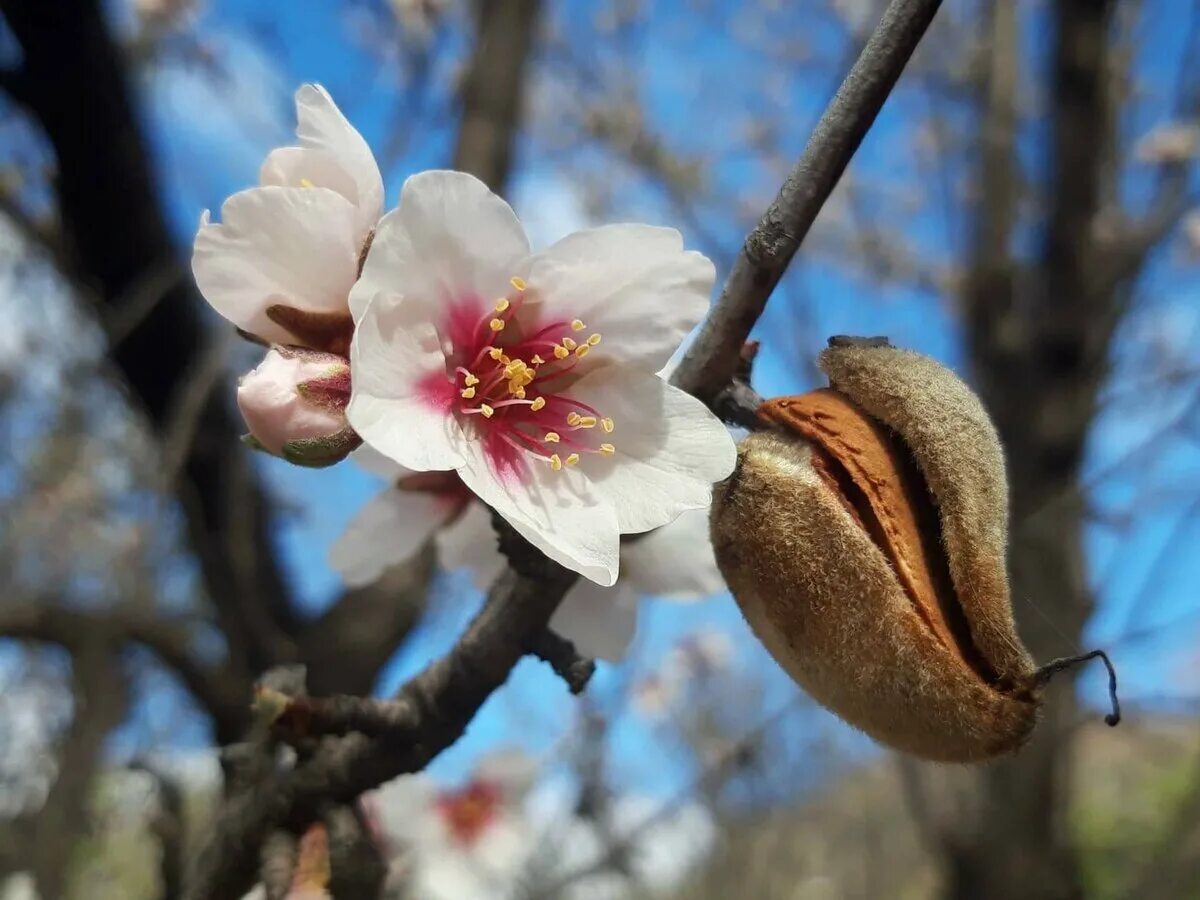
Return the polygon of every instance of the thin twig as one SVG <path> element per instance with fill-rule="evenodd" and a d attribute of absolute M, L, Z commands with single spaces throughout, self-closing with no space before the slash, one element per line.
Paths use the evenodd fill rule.
<path fill-rule="evenodd" d="M 765 308 L 765 304 L 877 115 L 940 6 L 940 0 L 892 0 L 866 46 L 820 120 L 801 157 L 768 210 L 746 240 L 714 309 L 674 374 L 673 383 L 708 403 L 732 380 L 743 343 Z"/>

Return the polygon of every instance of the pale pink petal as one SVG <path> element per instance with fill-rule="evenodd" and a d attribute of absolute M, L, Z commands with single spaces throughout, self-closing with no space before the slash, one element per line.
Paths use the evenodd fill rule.
<path fill-rule="evenodd" d="M 707 508 L 711 501 L 711 485 L 729 475 L 736 461 L 736 448 L 726 428 L 701 402 L 653 375 L 609 365 L 588 375 L 571 388 L 571 394 L 614 421 L 614 431 L 605 437 L 616 448 L 613 456 L 586 455 L 579 467 L 590 479 L 597 494 L 614 507 L 621 533 L 638 533 L 667 524 L 685 510 Z"/>
<path fill-rule="evenodd" d="M 622 548 L 623 579 L 638 594 L 660 596 L 678 600 L 694 600 L 725 591 L 726 587 L 717 567 L 710 539 L 709 509 L 684 511 L 672 522 L 637 539 L 626 542 Z"/>
<path fill-rule="evenodd" d="M 358 251 L 353 207 L 340 195 L 330 190 L 264 187 L 233 194 L 222 207 L 222 223 L 209 223 L 207 212 L 202 218 L 194 244 L 192 267 L 199 290 L 216 311 L 241 328 L 273 343 L 294 343 L 296 338 L 266 316 L 267 307 L 278 305 L 319 312 L 346 312 L 349 291 L 356 278 Z"/>
<path fill-rule="evenodd" d="M 497 548 L 497 537 L 491 519 L 491 510 L 482 503 L 471 501 L 460 515 L 437 533 L 435 539 L 440 566 L 448 572 L 464 568 L 471 572 L 472 584 L 481 589 L 487 590 L 505 569 L 507 561 Z"/>
<path fill-rule="evenodd" d="M 462 447 L 466 442 L 451 407 L 456 395 L 446 377 L 445 361 L 433 326 L 410 315 L 418 310 L 372 302 L 358 324 L 351 347 L 352 393 L 346 418 L 364 441 L 401 465 L 416 471 L 456 469 L 463 463 Z"/>
<path fill-rule="evenodd" d="M 295 97 L 298 121 L 297 134 L 302 147 L 325 152 L 337 159 L 341 167 L 354 181 L 357 186 L 355 204 L 372 227 L 383 212 L 383 187 L 381 175 L 369 146 L 359 133 L 346 119 L 323 87 L 313 84 L 305 84 L 298 90 Z"/>
<path fill-rule="evenodd" d="M 325 402 L 313 402 L 302 393 L 301 384 L 335 375 L 345 378 L 348 373 L 344 358 L 326 354 L 311 353 L 299 354 L 272 348 L 257 367 L 241 379 L 237 391 L 237 404 L 251 435 L 270 453 L 280 455 L 285 444 L 295 441 L 307 441 L 332 437 L 346 429 L 346 419 L 343 408 Z"/>
<path fill-rule="evenodd" d="M 586 326 L 583 336 L 598 332 L 603 340 L 589 353 L 589 365 L 594 367 L 609 359 L 624 362 L 652 372 L 662 367 L 707 310 L 715 274 L 713 264 L 702 254 L 684 251 L 678 230 L 623 223 L 573 233 L 532 258 L 528 278 L 530 293 L 567 320 L 580 319 Z"/>
<path fill-rule="evenodd" d="M 357 321 L 369 301 L 378 296 L 422 308 L 426 319 L 441 326 L 450 306 L 474 305 L 481 310 L 512 290 L 508 279 L 523 274 L 529 248 L 525 235 L 512 209 L 480 181 L 463 172 L 429 171 L 412 176 L 404 183 L 399 206 L 380 221 L 361 278 L 352 295 L 350 307 Z"/>
<path fill-rule="evenodd" d="M 549 627 L 558 634 L 571 641 L 581 655 L 617 662 L 623 658 L 636 631 L 637 613 L 637 596 L 623 581 L 613 587 L 602 587 L 585 580 L 579 580 L 569 591 L 550 621 Z"/>
<path fill-rule="evenodd" d="M 551 559 L 593 581 L 606 586 L 615 583 L 619 565 L 619 535 L 613 508 L 600 499 L 584 477 L 575 468 L 567 467 L 555 472 L 545 460 L 518 456 L 510 468 L 498 468 L 484 451 L 482 441 L 472 440 L 464 444 L 464 465 L 457 470 L 464 483 L 484 501 L 502 515 L 518 532 Z"/>
<path fill-rule="evenodd" d="M 329 562 L 349 587 L 359 587 L 377 581 L 384 571 L 411 558 L 460 507 L 457 499 L 434 493 L 410 491 L 391 488 L 380 493 L 366 504 L 352 520 L 330 550 Z"/>
<path fill-rule="evenodd" d="M 411 473 L 409 469 L 404 468 L 388 457 L 368 445 L 364 444 L 349 455 L 349 459 L 368 473 L 392 483 L 401 478 Z"/>
<path fill-rule="evenodd" d="M 296 188 L 324 188 L 337 192 L 357 207 L 358 186 L 351 175 L 342 166 L 338 158 L 329 152 L 298 147 L 283 147 L 271 151 L 260 169 L 259 183 L 264 186 L 273 185 Z M 368 230 L 378 219 L 378 213 L 373 221 L 367 225 Z"/>

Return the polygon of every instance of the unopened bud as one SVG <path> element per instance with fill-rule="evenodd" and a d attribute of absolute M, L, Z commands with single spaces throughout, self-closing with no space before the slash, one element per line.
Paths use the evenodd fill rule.
<path fill-rule="evenodd" d="M 252 446 L 301 466 L 324 467 L 338 462 L 359 446 L 362 441 L 348 424 L 344 413 L 350 397 L 350 371 L 348 361 L 342 356 L 294 347 L 275 347 L 269 351 L 260 365 L 242 379 L 237 392 L 238 405 L 250 432 L 244 439 Z"/>

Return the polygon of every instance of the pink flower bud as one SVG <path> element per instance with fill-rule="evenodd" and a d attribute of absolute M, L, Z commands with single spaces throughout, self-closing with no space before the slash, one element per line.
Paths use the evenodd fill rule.
<path fill-rule="evenodd" d="M 347 424 L 345 410 L 350 398 L 350 371 L 348 361 L 342 356 L 294 347 L 273 347 L 260 365 L 241 380 L 237 394 L 238 405 L 250 432 L 246 439 L 251 445 L 298 465 L 324 467 L 340 461 L 362 442 Z"/>

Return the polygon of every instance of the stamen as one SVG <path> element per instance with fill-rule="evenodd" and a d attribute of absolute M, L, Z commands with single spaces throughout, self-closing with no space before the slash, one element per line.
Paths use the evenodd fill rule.
<path fill-rule="evenodd" d="M 558 454 L 554 454 L 549 457 L 550 467 L 555 471 L 561 470 L 562 466 L 562 461 Z"/>
<path fill-rule="evenodd" d="M 601 333 L 594 333 L 589 336 L 586 343 L 590 346 L 594 347 L 601 342 Z"/>
<path fill-rule="evenodd" d="M 559 345 L 561 346 L 555 346 L 554 351 L 554 356 L 558 359 L 564 359 L 571 353 L 566 347 Z"/>
<path fill-rule="evenodd" d="M 579 462 L 580 458 L 578 453 L 572 453 L 566 457 L 565 463 L 569 466 L 575 465 Z"/>
<path fill-rule="evenodd" d="M 581 358 L 587 355 L 590 350 L 590 346 L 586 343 L 580 346 L 574 351 L 577 357 Z"/>
<path fill-rule="evenodd" d="M 501 331 L 505 328 L 505 324 L 504 320 L 497 318 L 492 318 L 489 323 L 489 327 L 493 332 L 497 332 Z"/>
<path fill-rule="evenodd" d="M 563 337 L 561 342 L 563 347 L 570 351 L 574 350 L 577 346 L 576 341 L 569 337 Z"/>
<path fill-rule="evenodd" d="M 510 282 L 515 289 L 522 292 L 526 290 L 527 285 L 525 281 L 518 276 L 513 276 L 510 280 Z"/>
<path fill-rule="evenodd" d="M 568 425 L 575 426 L 579 424 L 582 417 L 577 412 L 571 411 L 568 415 L 566 419 Z"/>
<path fill-rule="evenodd" d="M 495 302 L 494 309 L 497 313 L 504 313 L 510 306 L 510 301 L 506 298 L 500 298 Z"/>
<path fill-rule="evenodd" d="M 460 391 L 460 396 L 464 399 L 471 399 L 475 397 L 476 391 L 475 387 L 472 386 Z"/>
<path fill-rule="evenodd" d="M 464 367 L 458 366 L 456 372 L 464 375 L 464 380 L 465 386 L 469 387 L 479 383 L 479 379 L 472 373 Z"/>
<path fill-rule="evenodd" d="M 560 442 L 560 435 L 555 432 L 547 432 L 543 439 L 545 442 L 552 443 L 556 443 Z"/>
<path fill-rule="evenodd" d="M 531 402 L 531 410 L 535 412 L 540 410 L 546 406 L 546 400 L 544 396 L 540 396 Z"/>
<path fill-rule="evenodd" d="M 583 428 L 591 428 L 596 426 L 598 420 L 593 416 L 586 416 L 582 417 L 577 417 L 578 421 L 577 422 L 578 427 Z"/>
<path fill-rule="evenodd" d="M 299 185 L 303 188 L 314 188 L 315 186 L 313 182 L 309 179 L 305 177 L 299 178 Z"/>
<path fill-rule="evenodd" d="M 584 323 L 579 319 L 574 319 L 571 323 L 572 330 L 578 332 L 584 330 L 586 327 Z"/>
<path fill-rule="evenodd" d="M 541 358 L 539 354 L 534 354 L 531 360 L 531 363 L 536 366 L 544 364 L 545 360 Z"/>
<path fill-rule="evenodd" d="M 612 433 L 614 429 L 615 424 L 612 418 L 606 417 L 601 420 L 601 426 L 606 433 Z"/>
<path fill-rule="evenodd" d="M 603 455 L 607 455 L 612 456 L 615 452 L 615 446 L 610 443 L 602 443 L 599 447 L 599 452 Z"/>
<path fill-rule="evenodd" d="M 494 413 L 493 407 L 487 404 L 481 404 L 479 408 L 480 413 L 486 418 L 491 418 Z"/>

